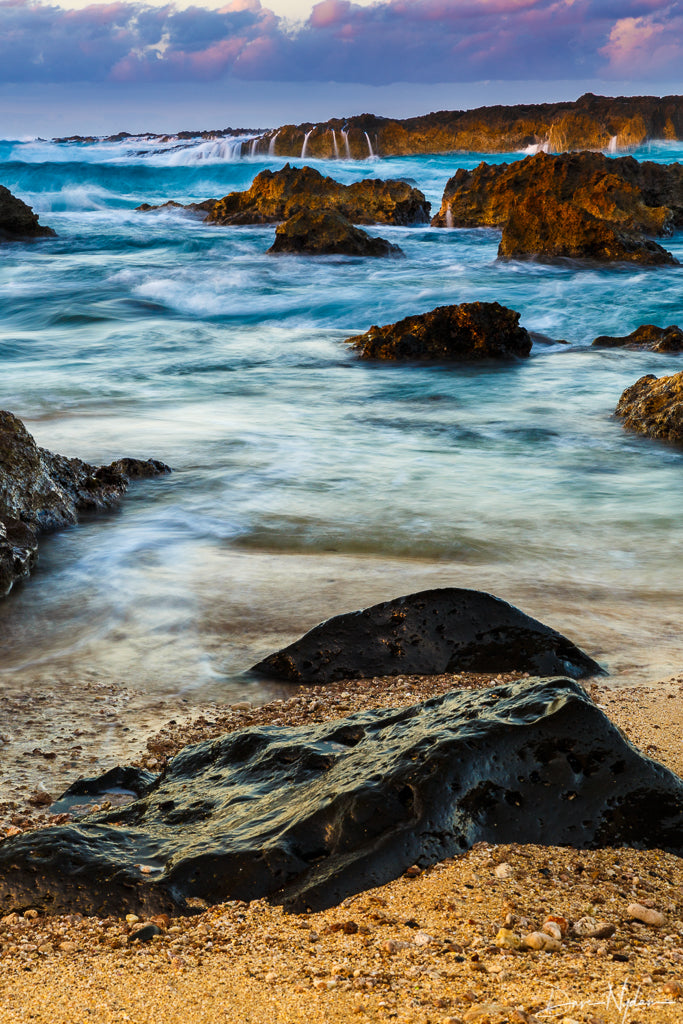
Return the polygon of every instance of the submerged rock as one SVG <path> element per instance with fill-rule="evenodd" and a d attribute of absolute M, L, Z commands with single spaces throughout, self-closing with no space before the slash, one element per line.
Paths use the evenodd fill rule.
<path fill-rule="evenodd" d="M 659 378 L 653 375 L 644 376 L 622 393 L 614 414 L 623 419 L 625 427 L 654 438 L 660 438 L 683 443 L 683 371 L 676 374 Z"/>
<path fill-rule="evenodd" d="M 365 179 L 346 186 L 308 166 L 294 168 L 288 164 L 279 171 L 266 170 L 258 174 L 249 189 L 243 192 L 233 192 L 217 202 L 206 218 L 206 222 L 223 225 L 232 224 L 259 224 L 281 222 L 302 211 L 317 212 L 324 210 L 335 210 L 354 224 L 382 223 L 404 225 L 428 223 L 430 206 L 422 192 L 403 181 L 393 180 Z"/>
<path fill-rule="evenodd" d="M 98 914 L 192 912 L 192 899 L 211 903 L 267 897 L 293 911 L 331 907 L 350 895 L 390 881 L 414 865 L 423 867 L 466 850 L 477 842 L 563 844 L 580 848 L 623 845 L 683 852 L 683 782 L 664 767 L 642 756 L 573 680 L 532 679 L 477 692 L 452 692 L 413 707 L 362 711 L 337 721 L 301 727 L 251 727 L 180 751 L 142 798 L 122 808 L 7 839 L 0 843 L 0 912 L 4 914 L 33 907 L 42 911 Z"/>
<path fill-rule="evenodd" d="M 367 257 L 403 256 L 401 248 L 379 237 L 374 237 L 354 225 L 343 215 L 333 210 L 310 211 L 304 209 L 277 227 L 275 241 L 268 251 L 272 254 L 343 255 Z"/>
<path fill-rule="evenodd" d="M 202 216 L 204 217 L 211 212 L 218 201 L 217 199 L 209 199 L 196 203 L 183 204 L 173 200 L 170 200 L 162 204 L 152 205 L 148 203 L 144 203 L 135 208 L 135 212 L 139 212 L 176 211 L 176 210 Z"/>
<path fill-rule="evenodd" d="M 468 589 L 440 588 L 421 592 L 378 604 L 362 610 L 336 616 L 321 623 L 292 644 L 254 665 L 253 671 L 292 682 L 321 684 L 341 679 L 404 674 L 439 674 L 449 672 L 529 672 L 546 675 L 563 674 L 577 678 L 604 673 L 599 665 L 564 636 L 504 601 L 489 594 Z"/>
<path fill-rule="evenodd" d="M 37 545 L 37 533 L 56 529 L 76 523 L 80 514 L 101 511 L 116 507 L 132 479 L 157 476 L 171 470 L 158 460 L 121 459 L 106 466 L 95 467 L 78 459 L 58 455 L 39 447 L 22 422 L 10 412 L 0 410 L 0 523 L 4 532 L 0 532 L 0 596 L 6 595 L 16 581 L 28 575 L 35 562 Z"/>
<path fill-rule="evenodd" d="M 591 344 L 597 347 L 619 347 L 648 350 L 658 352 L 678 352 L 683 351 L 683 330 L 675 325 L 661 328 L 651 324 L 645 324 L 637 328 L 627 336 L 599 336 Z"/>
<path fill-rule="evenodd" d="M 532 342 L 528 332 L 519 325 L 520 314 L 497 303 L 474 302 L 439 307 L 427 313 L 410 316 L 396 323 L 371 327 L 366 333 L 346 339 L 346 343 L 356 349 L 362 359 L 421 361 L 460 361 L 464 362 L 494 359 L 526 358 L 531 350 Z"/>
<path fill-rule="evenodd" d="M 43 237 L 56 237 L 55 231 L 49 227 L 40 225 L 38 217 L 29 206 L 20 199 L 16 197 L 5 187 L 0 185 L 0 241 L 9 241 L 22 240 Z"/>

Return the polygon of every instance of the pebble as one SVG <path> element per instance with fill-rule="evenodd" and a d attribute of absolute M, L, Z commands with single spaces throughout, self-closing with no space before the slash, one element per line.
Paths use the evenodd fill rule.
<path fill-rule="evenodd" d="M 498 932 L 494 940 L 494 945 L 503 948 L 517 949 L 520 948 L 521 940 L 518 935 L 506 928 L 501 928 Z"/>
<path fill-rule="evenodd" d="M 663 927 L 666 923 L 666 917 L 660 912 L 654 909 L 646 907 L 640 904 L 632 903 L 627 907 L 626 914 L 629 919 L 639 921 L 652 927 Z"/>
<path fill-rule="evenodd" d="M 494 870 L 496 877 L 500 879 L 509 879 L 514 878 L 515 874 L 514 870 L 510 864 L 506 862 L 504 862 L 497 865 Z"/>
<path fill-rule="evenodd" d="M 561 947 L 561 942 L 544 932 L 535 931 L 523 936 L 521 942 L 521 948 L 533 950 L 539 950 L 551 952 L 558 951 Z"/>
<path fill-rule="evenodd" d="M 556 941 L 561 942 L 562 938 L 562 932 L 558 924 L 551 920 L 547 920 L 542 927 L 542 932 L 554 938 Z"/>
<path fill-rule="evenodd" d="M 672 996 L 677 999 L 683 997 L 683 984 L 676 980 L 671 980 L 664 984 L 662 991 L 667 995 Z"/>

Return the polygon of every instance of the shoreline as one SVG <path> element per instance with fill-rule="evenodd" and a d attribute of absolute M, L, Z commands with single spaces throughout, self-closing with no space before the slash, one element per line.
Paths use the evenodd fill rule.
<path fill-rule="evenodd" d="M 190 918 L 155 920 L 160 933 L 149 943 L 130 940 L 143 921 L 65 916 L 9 915 L 0 921 L 3 1021 L 70 1022 L 86 1012 L 99 1021 L 153 1021 L 162 1013 L 169 1022 L 231 1021 L 338 1022 L 354 1019 L 417 1024 L 533 1024 L 553 1020 L 588 1024 L 668 1024 L 679 1020 L 683 987 L 683 860 L 657 850 L 605 849 L 592 851 L 536 846 L 478 844 L 464 855 L 345 900 L 340 906 L 317 914 L 288 914 L 262 900 L 213 906 Z M 321 687 L 296 687 L 289 698 L 254 707 L 219 707 L 171 721 L 148 738 L 135 763 L 156 770 L 181 747 L 250 724 L 300 724 L 339 717 L 362 707 L 416 703 L 456 686 L 474 689 L 511 680 L 512 676 L 454 675 L 345 681 Z M 590 694 L 633 743 L 680 775 L 683 771 L 681 744 L 683 679 L 682 675 L 648 685 L 626 688 L 588 680 Z M 506 924 L 519 932 L 539 927 L 549 913 L 574 922 L 587 916 L 610 925 L 606 938 L 567 937 L 558 952 L 522 952 L 495 946 L 496 932 Z M 630 920 L 628 907 L 635 902 L 663 913 L 667 924 L 656 928 Z"/>

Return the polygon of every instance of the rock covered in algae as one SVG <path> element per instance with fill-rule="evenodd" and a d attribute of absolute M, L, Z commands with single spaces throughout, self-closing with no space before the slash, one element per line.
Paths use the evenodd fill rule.
<path fill-rule="evenodd" d="M 257 175 L 249 189 L 243 192 L 233 192 L 218 201 L 207 215 L 206 222 L 223 225 L 234 224 L 259 224 L 280 222 L 303 210 L 318 212 L 322 210 L 335 210 L 354 224 L 382 223 L 400 225 L 428 223 L 430 206 L 422 192 L 402 180 L 365 179 L 345 185 L 308 166 L 296 168 L 288 164 L 278 171 L 265 170 Z"/>
<path fill-rule="evenodd" d="M 136 802 L 79 821 L 17 836 L 0 843 L 0 913 L 35 907 L 50 912 L 116 913 L 191 912 L 192 901 L 268 898 L 294 911 L 329 908 L 354 893 L 388 882 L 414 865 L 423 867 L 466 850 L 477 842 L 563 844 L 579 848 L 623 845 L 683 852 L 683 781 L 636 750 L 575 681 L 564 678 L 526 680 L 485 690 L 450 693 L 407 708 L 368 710 L 320 725 L 251 727 L 182 750 Z"/>
<path fill-rule="evenodd" d="M 157 460 L 120 459 L 106 466 L 96 467 L 76 458 L 68 458 L 39 447 L 20 419 L 6 411 L 0 411 L 0 596 L 6 596 L 14 583 L 28 575 L 35 564 L 38 532 L 74 525 L 81 514 L 102 511 L 116 507 L 132 479 L 156 476 L 169 472 L 169 468 Z"/>
<path fill-rule="evenodd" d="M 31 207 L 14 195 L 5 187 L 0 184 L 0 241 L 18 241 L 43 237 L 55 237 L 56 233 L 52 228 L 40 224 L 38 215 L 34 213 Z"/>
<path fill-rule="evenodd" d="M 616 416 L 623 419 L 625 427 L 654 438 L 661 438 L 676 442 L 683 442 L 683 371 L 673 375 L 658 378 L 650 374 L 641 378 L 622 393 L 615 411 Z"/>
<path fill-rule="evenodd" d="M 346 217 L 334 210 L 302 210 L 277 226 L 274 244 L 267 251 L 271 254 L 339 255 L 362 257 L 398 257 L 403 255 L 401 248 L 380 237 L 374 237 L 351 223 Z"/>
<path fill-rule="evenodd" d="M 532 340 L 527 330 L 519 325 L 520 314 L 497 303 L 475 302 L 437 307 L 429 312 L 409 316 L 397 322 L 381 326 L 373 326 L 363 334 L 347 338 L 346 342 L 364 359 L 415 361 L 473 362 L 484 360 L 505 360 L 528 357 L 532 347 Z"/>
<path fill-rule="evenodd" d="M 618 347 L 647 350 L 657 352 L 678 352 L 683 351 L 683 330 L 675 324 L 662 328 L 652 324 L 643 324 L 626 336 L 599 336 L 592 342 L 592 346 L 614 348 Z"/>
<path fill-rule="evenodd" d="M 253 667 L 253 671 L 292 682 L 318 684 L 349 678 L 411 674 L 429 675 L 450 672 L 528 672 L 545 675 L 564 674 L 575 678 L 603 674 L 601 667 L 563 635 L 502 600 L 484 592 L 457 588 L 438 588 L 401 597 L 357 611 L 336 616 L 319 624 L 289 646 L 267 657 Z"/>

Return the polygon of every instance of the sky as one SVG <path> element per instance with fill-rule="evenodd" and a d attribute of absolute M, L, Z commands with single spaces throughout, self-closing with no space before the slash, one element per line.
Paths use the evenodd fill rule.
<path fill-rule="evenodd" d="M 102 3 L 74 0 L 46 3 L 33 0 L 0 0 L 0 136 L 54 121 L 65 131 L 139 129 L 139 118 L 164 118 L 163 131 L 182 127 L 169 119 L 205 116 L 215 128 L 228 123 L 261 126 L 369 111 L 401 116 L 451 107 L 470 107 L 482 103 L 575 98 L 586 90 L 611 94 L 683 92 L 683 0 L 333 0 L 311 4 L 306 0 L 203 0 L 197 3 L 124 0 Z"/>

